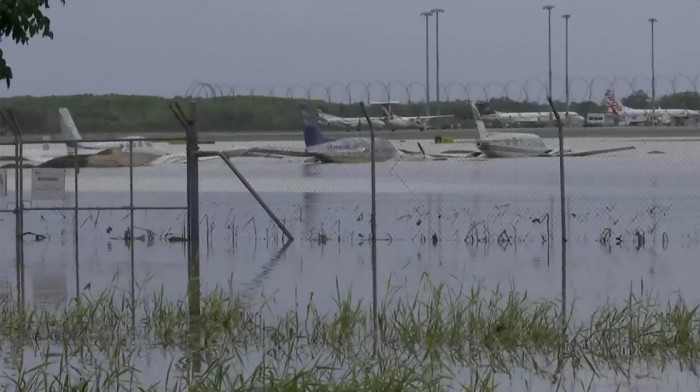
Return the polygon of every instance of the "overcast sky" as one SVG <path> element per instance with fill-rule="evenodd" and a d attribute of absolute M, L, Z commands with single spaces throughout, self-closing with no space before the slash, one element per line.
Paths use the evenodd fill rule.
<path fill-rule="evenodd" d="M 277 86 L 281 91 L 293 84 L 369 81 L 425 82 L 425 19 L 418 14 L 435 6 L 447 10 L 440 17 L 440 42 L 441 82 L 482 83 L 547 79 L 547 17 L 541 2 L 526 0 L 473 0 L 469 1 L 369 0 L 340 1 L 324 0 L 118 0 L 66 0 L 65 7 L 55 0 L 50 11 L 55 39 L 34 38 L 27 46 L 15 46 L 6 41 L 1 45 L 15 75 L 11 88 L 0 92 L 3 96 L 90 93 L 116 93 L 182 96 L 194 80 L 248 86 Z M 650 75 L 650 17 L 656 17 L 656 75 L 700 74 L 700 3 L 696 0 L 551 0 L 556 7 L 552 13 L 553 70 L 555 79 L 564 77 L 564 13 L 570 13 L 570 75 L 583 78 Z M 434 86 L 434 18 L 430 20 L 431 82 Z"/>

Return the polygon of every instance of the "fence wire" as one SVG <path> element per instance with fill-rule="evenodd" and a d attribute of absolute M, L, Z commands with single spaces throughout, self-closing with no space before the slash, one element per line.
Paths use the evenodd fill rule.
<path fill-rule="evenodd" d="M 443 130 L 377 132 L 398 150 L 394 156 L 376 163 L 379 299 L 426 298 L 444 285 L 459 297 L 475 287 L 483 287 L 490 293 L 502 293 L 511 288 L 535 298 L 560 299 L 559 167 L 556 154 L 511 158 L 465 156 L 464 152 L 480 150 L 473 129 Z M 281 152 L 307 150 L 301 131 L 242 136 L 233 132 L 223 140 L 199 145 L 202 150 L 227 151 L 238 169 L 296 238 L 294 245 L 286 244 L 281 230 L 219 159 L 202 159 L 199 163 L 201 270 L 202 291 L 224 287 L 232 291 L 226 294 L 279 315 L 312 303 L 320 315 L 338 312 L 338 299 L 348 292 L 365 307 L 372 293 L 370 252 L 371 230 L 370 166 L 368 162 L 326 163 Z M 575 153 L 627 147 L 631 149 L 591 155 L 566 157 L 566 214 L 568 269 L 566 279 L 569 303 L 574 303 L 574 319 L 581 320 L 594 313 L 604 301 L 629 299 L 631 289 L 646 293 L 650 291 L 663 302 L 681 295 L 690 303 L 700 301 L 695 278 L 700 272 L 697 256 L 700 245 L 700 179 L 697 128 L 688 128 L 670 138 L 668 127 L 607 127 L 597 131 L 565 129 L 565 149 Z M 14 268 L 10 250 L 0 266 L 0 298 L 25 297 L 26 301 L 51 309 L 63 298 L 113 287 L 147 296 L 183 297 L 188 266 L 185 248 L 186 161 L 181 138 L 121 139 L 89 142 L 115 142 L 146 149 L 146 141 L 164 154 L 134 166 L 134 155 L 114 167 L 66 167 L 61 199 L 35 200 L 34 168 L 25 168 L 24 265 Z M 13 249 L 15 239 L 14 168 L 0 168 L 7 193 L 0 183 L 0 234 L 2 249 Z M 39 167 L 54 158 L 68 155 L 69 142 L 26 143 L 22 154 Z M 553 151 L 558 147 L 552 129 L 515 131 L 534 134 Z M 359 135 L 324 131 L 329 138 L 354 137 Z M 252 147 L 266 152 L 250 155 L 236 153 Z M 2 146 L 3 155 L 12 155 L 12 146 Z"/>
<path fill-rule="evenodd" d="M 185 92 L 185 97 L 199 97 L 256 96 L 319 100 L 331 103 L 347 103 L 381 101 L 395 101 L 405 103 L 421 102 L 425 100 L 425 84 L 420 82 L 394 81 L 366 81 L 355 80 L 347 82 L 337 81 L 325 83 L 255 86 L 198 81 L 189 85 Z M 464 100 L 488 100 L 506 98 L 517 101 L 546 104 L 548 80 L 539 78 L 529 78 L 525 80 L 514 80 L 478 82 L 449 81 L 432 88 L 434 92 L 439 88 L 441 100 L 445 102 Z M 571 76 L 569 80 L 569 98 L 571 102 L 598 102 L 603 100 L 605 89 L 612 89 L 622 98 L 642 90 L 651 97 L 651 76 L 625 76 L 619 75 L 611 77 L 596 76 L 592 77 Z M 656 75 L 656 97 L 687 92 L 697 93 L 700 80 L 700 75 Z M 552 98 L 563 103 L 566 99 L 566 81 L 557 77 L 552 80 Z"/>

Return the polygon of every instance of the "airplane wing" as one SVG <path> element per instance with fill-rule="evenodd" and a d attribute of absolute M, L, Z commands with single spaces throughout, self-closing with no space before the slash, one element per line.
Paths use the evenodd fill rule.
<path fill-rule="evenodd" d="M 456 116 L 452 115 L 441 115 L 437 116 L 420 116 L 421 119 L 428 119 L 447 118 L 453 118 Z"/>
<path fill-rule="evenodd" d="M 423 156 L 435 159 L 443 160 L 460 157 L 468 157 L 466 158 L 476 157 L 482 154 L 480 151 L 462 150 L 446 150 L 441 153 L 437 154 L 430 154 L 426 153 L 420 142 L 417 142 L 420 151 L 412 151 L 404 149 L 397 149 L 404 154 L 414 156 Z"/>
<path fill-rule="evenodd" d="M 588 156 L 609 153 L 616 152 L 620 151 L 635 150 L 635 146 L 626 146 L 628 147 L 623 147 L 604 149 L 575 152 L 565 153 L 564 156 Z"/>
<path fill-rule="evenodd" d="M 0 156 L 0 169 L 9 168 L 14 168 L 18 166 L 16 162 L 15 156 Z M 23 163 L 19 166 L 26 167 L 32 167 L 37 166 L 38 162 L 32 159 L 26 158 L 28 157 L 23 157 Z"/>
<path fill-rule="evenodd" d="M 589 156 L 596 155 L 615 152 L 631 150 L 635 150 L 635 146 L 628 146 L 626 147 L 622 147 L 605 149 L 591 150 L 575 152 L 567 152 L 562 155 L 572 157 Z M 559 156 L 559 154 L 544 154 L 540 156 L 547 157 L 552 157 Z"/>
<path fill-rule="evenodd" d="M 229 157 L 261 157 L 259 156 L 268 157 L 282 156 L 303 157 L 316 157 L 317 154 L 304 151 L 275 149 L 259 148 L 252 147 L 254 148 L 230 150 L 223 151 L 223 153 Z"/>
<path fill-rule="evenodd" d="M 465 155 L 469 157 L 474 157 L 482 155 L 483 153 L 479 151 L 467 150 L 446 150 L 441 152 L 441 154 L 461 155 Z"/>
<path fill-rule="evenodd" d="M 413 151 L 402 149 L 398 149 L 401 153 L 412 156 L 423 156 L 433 158 L 442 159 L 440 160 L 459 158 L 471 158 L 476 157 L 481 155 L 482 153 L 477 151 L 459 150 L 451 150 L 436 154 L 431 154 L 425 153 L 418 151 Z"/>

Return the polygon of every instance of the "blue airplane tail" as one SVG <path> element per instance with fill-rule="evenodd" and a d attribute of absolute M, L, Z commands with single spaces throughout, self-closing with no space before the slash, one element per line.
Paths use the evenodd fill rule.
<path fill-rule="evenodd" d="M 304 125 L 304 139 L 306 147 L 310 147 L 329 141 L 329 140 L 322 135 L 320 126 L 317 120 L 317 114 L 314 108 L 310 109 L 306 104 L 301 104 L 301 108 Z"/>

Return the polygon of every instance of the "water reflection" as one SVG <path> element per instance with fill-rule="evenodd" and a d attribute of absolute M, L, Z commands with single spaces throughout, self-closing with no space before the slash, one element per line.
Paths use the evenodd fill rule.
<path fill-rule="evenodd" d="M 12 272 L 8 271 L 3 268 L 0 272 L 0 300 L 9 302 L 13 300 L 13 297 Z M 19 298 L 19 290 L 16 294 Z"/>
<path fill-rule="evenodd" d="M 241 299 L 248 303 L 253 301 L 256 294 L 258 294 L 259 290 L 275 269 L 288 250 L 292 243 L 291 241 L 287 241 L 279 251 L 266 263 L 261 266 L 260 271 L 249 283 L 245 284 L 240 292 Z"/>
<path fill-rule="evenodd" d="M 47 310 L 52 310 L 57 308 L 69 296 L 67 279 L 63 271 L 48 269 L 33 269 L 31 274 L 32 282 L 32 301 L 34 305 Z"/>

